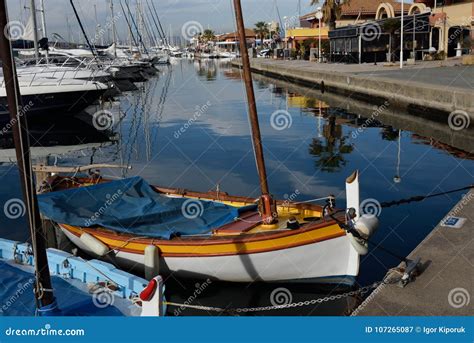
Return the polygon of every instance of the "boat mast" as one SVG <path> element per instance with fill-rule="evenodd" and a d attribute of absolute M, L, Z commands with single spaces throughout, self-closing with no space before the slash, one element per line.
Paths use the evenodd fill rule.
<path fill-rule="evenodd" d="M 75 15 L 80 27 L 87 44 L 89 47 L 94 58 L 99 66 L 101 66 L 95 50 L 95 44 L 93 47 L 90 42 L 87 34 L 80 19 L 79 15 L 74 4 L 73 0 L 70 0 L 70 3 L 73 9 Z"/>
<path fill-rule="evenodd" d="M 35 57 L 37 64 L 39 61 L 39 54 L 38 35 L 38 31 L 36 13 L 36 9 L 35 0 L 30 0 L 30 9 L 33 22 L 33 33 L 34 41 Z"/>
<path fill-rule="evenodd" d="M 114 57 L 117 58 L 117 38 L 116 27 L 114 11 L 114 7 L 113 0 L 110 0 L 110 5 L 112 25 L 113 43 L 115 46 L 114 53 Z"/>
<path fill-rule="evenodd" d="M 3 63 L 3 72 L 9 112 L 11 120 L 17 160 L 26 212 L 28 215 L 28 224 L 30 229 L 32 245 L 35 263 L 36 275 L 36 279 L 35 296 L 37 300 L 37 308 L 42 309 L 55 303 L 48 264 L 43 228 L 38 206 L 32 169 L 28 133 L 27 122 L 21 102 L 21 96 L 10 42 L 7 38 L 7 35 L 1 35 L 0 40 L 0 56 Z M 8 18 L 6 6 L 6 0 L 0 0 L 0 28 L 5 29 L 8 24 Z"/>
<path fill-rule="evenodd" d="M 262 215 L 265 223 L 270 223 L 276 220 L 276 211 L 272 211 L 273 201 L 269 193 L 266 170 L 264 159 L 263 148 L 259 124 L 255 97 L 251 73 L 249 56 L 248 53 L 246 35 L 241 5 L 241 0 L 234 0 L 234 5 L 238 32 L 242 61 L 243 76 L 247 95 L 248 108 L 251 127 L 253 144 L 256 161 L 257 169 L 259 175 L 260 185 L 262 196 Z"/>
<path fill-rule="evenodd" d="M 161 30 L 161 31 L 163 38 L 163 43 L 165 46 L 169 46 L 169 44 L 167 40 L 166 33 L 163 28 L 156 9 L 154 2 L 151 0 L 151 4 L 153 8 L 153 12 L 156 18 L 158 23 Z M 148 5 L 148 0 L 146 0 L 147 2 Z"/>
<path fill-rule="evenodd" d="M 47 38 L 46 23 L 45 13 L 44 0 L 41 0 L 40 3 L 40 8 L 42 23 L 43 38 Z M 46 59 L 46 63 L 49 64 L 49 53 L 47 48 L 45 51 Z"/>

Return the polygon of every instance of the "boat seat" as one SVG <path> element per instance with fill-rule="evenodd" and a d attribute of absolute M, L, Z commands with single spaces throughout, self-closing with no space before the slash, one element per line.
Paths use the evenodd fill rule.
<path fill-rule="evenodd" d="M 262 223 L 262 219 L 259 213 L 254 211 L 248 212 L 242 214 L 239 218 L 240 219 L 225 225 L 217 229 L 213 230 L 213 234 L 218 235 L 233 235 L 247 232 L 254 228 Z"/>

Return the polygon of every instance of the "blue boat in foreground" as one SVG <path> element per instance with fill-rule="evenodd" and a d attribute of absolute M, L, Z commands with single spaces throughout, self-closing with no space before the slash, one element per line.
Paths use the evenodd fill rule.
<path fill-rule="evenodd" d="M 149 282 L 144 279 L 120 270 L 108 263 L 96 260 L 88 261 L 57 249 L 47 249 L 47 255 L 49 268 L 56 300 L 55 304 L 42 313 L 37 307 L 34 290 L 35 286 L 34 261 L 31 244 L 0 239 L 0 306 L 0 316 L 31 316 L 36 315 L 77 316 L 128 316 L 163 315 L 162 298 L 163 290 L 161 277 L 156 277 Z"/>

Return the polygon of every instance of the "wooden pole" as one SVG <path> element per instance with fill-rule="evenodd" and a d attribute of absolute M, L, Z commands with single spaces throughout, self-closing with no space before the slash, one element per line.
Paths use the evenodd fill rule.
<path fill-rule="evenodd" d="M 263 148 L 259 124 L 255 97 L 251 73 L 250 63 L 247 46 L 246 36 L 241 5 L 241 0 L 234 0 L 234 4 L 242 61 L 243 75 L 247 96 L 249 116 L 251 127 L 253 144 L 262 195 L 262 199 L 264 204 L 263 209 L 263 213 L 264 221 L 271 222 L 275 219 L 275 211 L 273 214 L 270 205 L 272 201 L 269 192 L 266 170 L 264 159 Z"/>
<path fill-rule="evenodd" d="M 5 34 L 1 34 L 0 41 L 0 57 L 3 63 L 3 72 L 9 110 L 11 121 L 22 190 L 30 230 L 36 271 L 36 289 L 37 307 L 41 307 L 49 305 L 54 302 L 54 296 L 52 290 L 50 274 L 48 264 L 44 234 L 41 219 L 37 202 L 36 193 L 31 165 L 27 123 L 21 103 L 21 96 L 10 42 Z M 2 33 L 7 26 L 8 22 L 8 17 L 6 7 L 6 0 L 0 0 L 0 28 L 2 28 Z"/>

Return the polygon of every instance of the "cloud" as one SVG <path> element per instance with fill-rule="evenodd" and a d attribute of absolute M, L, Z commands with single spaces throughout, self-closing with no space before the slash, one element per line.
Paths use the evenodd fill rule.
<path fill-rule="evenodd" d="M 234 13 L 233 15 L 232 0 L 147 0 L 153 2 L 157 10 L 164 29 L 167 33 L 171 30 L 173 36 L 180 36 L 182 26 L 189 21 L 198 21 L 205 28 L 210 28 L 217 32 L 229 32 L 235 30 Z M 246 26 L 253 27 L 257 21 L 279 21 L 278 11 L 281 17 L 298 15 L 298 1 L 292 0 L 242 0 L 244 15 Z M 48 35 L 56 32 L 66 38 L 70 37 L 74 40 L 82 39 L 79 26 L 75 17 L 71 6 L 68 0 L 44 0 Z M 96 27 L 95 12 L 97 12 L 98 23 L 104 27 L 110 14 L 110 0 L 73 0 L 88 34 L 93 37 Z M 7 0 L 10 20 L 21 20 L 26 21 L 29 15 L 29 10 L 22 7 L 30 5 L 28 0 Z M 116 23 L 120 39 L 124 41 L 128 39 L 128 28 L 122 12 L 121 19 Z M 302 14 L 310 11 L 309 0 L 301 0 L 301 10 Z M 137 0 L 128 0 L 131 11 L 135 14 L 137 6 Z M 120 0 L 114 0 L 114 9 L 116 14 L 121 13 Z M 141 0 L 144 12 L 149 13 L 146 0 Z M 109 33 L 103 37 L 107 40 Z M 38 15 L 38 24 L 41 19 Z M 149 26 L 154 26 L 152 21 Z M 67 20 L 70 24 L 68 29 Z M 39 0 L 37 4 L 39 9 Z"/>

